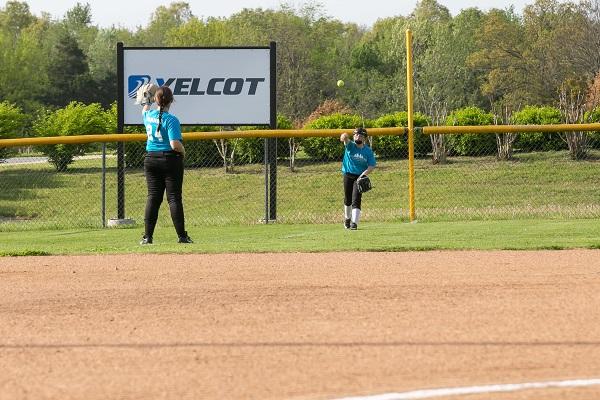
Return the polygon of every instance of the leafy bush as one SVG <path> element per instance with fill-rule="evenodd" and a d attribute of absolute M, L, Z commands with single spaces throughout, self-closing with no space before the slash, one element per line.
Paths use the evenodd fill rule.
<path fill-rule="evenodd" d="M 313 159 L 322 160 L 329 160 L 340 159 L 343 155 L 344 148 L 340 143 L 339 138 L 327 137 L 312 137 L 303 139 L 302 146 L 306 154 Z M 336 113 L 331 115 L 321 117 L 316 119 L 303 127 L 306 129 L 353 129 L 357 127 L 362 126 L 363 120 L 359 115 L 353 115 Z M 365 120 L 365 127 L 370 127 L 372 122 Z"/>
<path fill-rule="evenodd" d="M 448 142 L 451 154 L 470 156 L 488 155 L 496 153 L 496 139 L 494 134 L 457 134 L 455 135 L 449 135 Z M 452 112 L 448 117 L 446 121 L 446 125 L 453 126 L 471 126 L 492 125 L 494 121 L 494 115 L 485 112 L 477 107 L 467 107 Z"/>
<path fill-rule="evenodd" d="M 90 134 L 102 134 L 107 132 L 108 123 L 106 114 L 99 103 L 95 103 L 88 105 L 77 102 L 72 102 L 64 108 L 51 112 L 47 112 L 34 122 L 34 131 L 40 136 L 72 136 Z M 92 146 L 88 144 L 61 144 L 57 145 L 49 145 L 41 146 L 40 150 L 49 158 L 49 162 L 54 165 L 57 171 L 66 171 L 69 164 L 73 162 L 74 157 L 84 155 L 87 150 Z"/>
<path fill-rule="evenodd" d="M 600 122 L 600 105 L 592 110 L 585 113 L 584 120 L 588 123 L 596 123 Z M 590 142 L 589 144 L 591 148 L 600 148 L 600 132 L 596 131 L 594 132 L 590 132 Z"/>
<path fill-rule="evenodd" d="M 242 138 L 238 140 L 237 147 L 237 162 L 250 164 L 253 163 L 260 163 L 264 162 L 264 138 Z M 289 154 L 289 141 L 285 138 L 278 138 L 277 143 L 277 152 L 278 158 L 286 158 Z M 282 115 L 277 115 L 277 129 L 292 129 L 293 125 L 290 119 Z M 267 127 L 262 126 L 260 127 L 242 127 L 241 130 L 264 129 L 270 129 Z"/>
<path fill-rule="evenodd" d="M 566 143 L 563 141 L 558 133 L 538 132 L 519 133 L 514 145 L 516 149 L 526 152 L 537 151 L 562 150 L 566 148 Z M 512 123 L 516 125 L 533 125 L 560 124 L 562 121 L 561 112 L 557 108 L 551 107 L 527 106 L 522 110 L 514 114 L 512 118 Z"/>
<path fill-rule="evenodd" d="M 124 150 L 124 160 L 126 168 L 142 168 L 145 155 L 146 142 L 123 142 Z M 107 132 L 115 134 L 117 133 L 117 103 L 112 103 L 110 108 L 107 109 L 105 113 L 105 118 L 107 126 Z M 132 133 L 144 134 L 146 133 L 145 128 L 141 126 L 125 126 L 122 133 L 134 134 Z M 107 148 L 116 151 L 119 142 L 107 142 Z M 140 114 L 140 124 L 142 120 L 141 113 Z"/>
<path fill-rule="evenodd" d="M 146 141 L 134 141 L 132 142 L 123 142 L 124 150 L 124 156 L 125 168 L 142 168 L 146 152 Z M 127 126 L 123 128 L 124 133 L 131 134 L 135 133 L 142 134 L 146 134 L 145 126 Z M 109 147 L 116 149 L 118 144 L 119 143 L 111 143 Z"/>
<path fill-rule="evenodd" d="M 402 135 L 398 136 L 394 135 L 388 135 L 386 136 L 379 136 L 375 137 L 373 147 L 378 156 L 386 158 L 401 157 L 408 157 L 408 135 Z M 373 122 L 373 126 L 377 128 L 394 127 L 408 127 L 408 113 L 403 111 L 384 115 L 380 117 Z M 420 133 L 415 133 L 415 153 L 419 155 L 424 155 L 431 151 L 431 142 L 429 136 Z M 426 116 L 419 113 L 415 113 L 413 122 L 415 127 L 420 127 L 428 125 L 428 120 Z"/>
<path fill-rule="evenodd" d="M 8 102 L 5 101 L 0 103 L 0 139 L 10 139 L 19 137 L 22 133 L 27 121 L 27 116 L 23 114 L 20 108 Z M 15 148 L 0 148 L 0 161 L 6 159 L 11 154 L 15 152 Z"/>

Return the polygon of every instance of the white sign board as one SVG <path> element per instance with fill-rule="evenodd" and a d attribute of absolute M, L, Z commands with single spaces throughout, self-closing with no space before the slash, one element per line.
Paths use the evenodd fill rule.
<path fill-rule="evenodd" d="M 271 120 L 272 93 L 271 82 L 271 48 L 123 48 L 122 71 L 122 90 L 124 125 L 141 125 L 141 106 L 134 103 L 137 89 L 145 83 L 154 83 L 159 86 L 166 85 L 172 89 L 175 100 L 169 111 L 180 119 L 181 124 L 196 125 L 269 125 Z"/>

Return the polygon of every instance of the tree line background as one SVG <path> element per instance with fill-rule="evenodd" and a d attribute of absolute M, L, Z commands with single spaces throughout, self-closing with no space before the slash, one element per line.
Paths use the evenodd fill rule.
<path fill-rule="evenodd" d="M 361 120 L 380 121 L 370 126 L 388 126 L 403 119 L 394 115 L 406 109 L 406 55 L 405 32 L 409 27 L 414 33 L 415 109 L 423 114 L 422 124 L 515 123 L 514 115 L 530 115 L 524 123 L 585 122 L 586 116 L 600 117 L 597 106 L 600 101 L 600 0 L 567 1 L 539 0 L 521 10 L 468 8 L 453 16 L 445 6 L 435 0 L 421 0 L 407 16 L 385 16 L 369 27 L 343 22 L 325 15 L 319 3 L 307 3 L 298 8 L 282 4 L 278 9 L 244 9 L 228 18 L 200 18 L 194 16 L 188 3 L 176 2 L 156 8 L 146 26 L 130 30 L 117 25 L 107 28 L 94 25 L 89 3 L 78 3 L 59 19 L 53 19 L 49 14 L 33 15 L 26 1 L 10 0 L 0 10 L 0 138 L 23 134 L 65 134 L 110 132 L 115 129 L 116 73 L 116 44 L 121 41 L 127 46 L 233 46 L 266 45 L 271 41 L 277 41 L 277 97 L 278 111 L 290 127 L 320 126 L 314 119 L 335 113 L 355 114 Z M 446 145 L 433 136 L 429 148 L 443 162 Z M 515 138 L 502 136 L 496 144 L 500 156 L 501 140 L 510 141 L 509 153 Z M 547 107 L 553 107 L 551 122 L 539 116 L 548 112 Z M 340 118 L 323 127 L 341 127 Z M 341 89 L 336 86 L 338 78 L 347 84 Z M 304 145 L 307 152 L 311 145 L 308 140 Z M 290 140 L 290 149 L 299 144 Z M 463 116 L 472 112 L 476 117 Z"/>
<path fill-rule="evenodd" d="M 469 7 L 453 17 L 445 6 L 434 0 L 421 0 L 408 16 L 385 16 L 369 27 L 341 22 L 325 15 L 320 3 L 309 3 L 297 9 L 284 5 L 277 9 L 244 9 L 228 18 L 199 18 L 193 15 L 188 3 L 176 2 L 156 8 L 146 26 L 131 30 L 117 26 L 106 28 L 95 26 L 89 4 L 78 3 L 59 19 L 52 19 L 49 14 L 33 15 L 26 1 L 8 1 L 0 11 L 0 98 L 19 107 L 29 114 L 43 109 L 63 107 L 72 101 L 101 104 L 108 108 L 116 99 L 116 43 L 122 41 L 127 46 L 227 46 L 266 45 L 272 40 L 278 42 L 278 109 L 298 126 L 326 99 L 337 99 L 369 118 L 405 109 L 405 31 L 408 27 L 414 31 L 414 52 L 417 110 L 430 114 L 432 106 L 441 105 L 450 110 L 473 105 L 489 111 L 510 107 L 514 109 L 529 105 L 559 105 L 561 91 L 575 89 L 589 97 L 594 78 L 600 69 L 600 1 L 560 2 L 556 0 L 538 0 L 518 12 L 512 8 L 484 11 Z M 346 86 L 342 89 L 336 87 L 336 79 L 344 79 Z"/>

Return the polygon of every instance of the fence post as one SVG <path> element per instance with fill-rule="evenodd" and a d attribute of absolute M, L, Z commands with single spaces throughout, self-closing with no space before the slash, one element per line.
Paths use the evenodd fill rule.
<path fill-rule="evenodd" d="M 124 182 L 124 146 L 122 141 L 117 144 L 117 218 L 120 220 L 125 218 L 125 205 Z M 124 83 L 122 73 L 123 69 L 123 43 L 119 42 L 117 46 L 118 55 L 117 53 L 117 67 L 119 72 L 117 75 L 118 82 L 117 86 L 119 91 L 117 99 L 121 99 L 124 89 Z M 122 101 L 118 105 L 117 132 L 119 134 L 124 133 L 124 114 L 123 109 L 124 105 Z"/>
<path fill-rule="evenodd" d="M 274 222 L 277 218 L 277 138 L 269 138 L 269 154 L 270 158 L 269 162 L 270 168 L 270 180 L 269 184 L 270 192 L 269 217 Z M 272 41 L 270 43 L 270 84 L 271 88 L 270 99 L 270 129 L 277 129 L 277 117 L 276 94 L 276 42 Z"/>
<path fill-rule="evenodd" d="M 108 226 L 131 225 L 136 222 L 131 219 L 125 219 L 125 177 L 124 144 L 120 141 L 117 145 L 117 218 L 108 220 Z M 117 42 L 117 86 L 118 90 L 117 97 L 117 133 L 120 134 L 124 133 L 124 101 L 126 101 L 123 97 L 125 89 L 124 76 L 123 78 L 124 65 L 123 42 Z"/>

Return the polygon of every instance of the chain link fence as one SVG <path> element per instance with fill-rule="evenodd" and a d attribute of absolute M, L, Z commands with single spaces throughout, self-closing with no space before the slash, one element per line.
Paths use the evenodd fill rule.
<path fill-rule="evenodd" d="M 600 218 L 600 182 L 597 178 L 600 171 L 600 148 L 597 143 L 590 143 L 586 152 L 574 159 L 568 147 L 566 134 L 524 134 L 509 134 L 436 135 L 436 140 L 444 144 L 447 150 L 444 160 L 434 164 L 429 156 L 416 160 L 415 177 L 417 219 L 429 221 L 438 220 L 486 220 L 536 218 Z M 512 141 L 511 155 L 502 154 L 502 145 Z M 468 152 L 461 151 L 461 146 L 466 142 L 471 142 Z M 537 135 L 539 140 L 532 140 Z"/>
<path fill-rule="evenodd" d="M 489 220 L 525 218 L 600 218 L 600 137 L 596 132 L 495 134 L 429 135 L 418 129 L 415 138 L 415 173 L 416 217 L 418 221 Z M 49 162 L 48 153 L 35 146 L 11 148 L 0 166 L 0 231 L 60 228 L 98 228 L 117 215 L 117 170 L 116 143 L 107 143 L 103 151 L 103 144 L 86 145 L 85 152 L 73 150 L 76 145 L 55 145 L 63 151 L 72 149 L 73 161 L 64 166 Z M 187 225 L 190 229 L 207 225 L 251 225 L 265 222 L 265 185 L 269 178 L 264 172 L 264 138 L 229 138 L 223 139 L 186 141 L 186 167 L 183 198 Z M 313 138 L 279 138 L 277 145 L 276 223 L 302 224 L 339 223 L 343 220 L 343 198 L 341 164 L 342 145 L 336 137 L 320 138 L 319 146 L 332 146 L 333 152 L 321 157 L 315 155 Z M 378 166 L 371 176 L 375 189 L 363 196 L 363 222 L 408 222 L 408 149 L 406 135 L 370 136 L 371 145 L 377 156 Z M 145 151 L 143 142 L 125 142 L 125 215 L 142 227 L 146 195 L 146 185 L 142 166 Z M 166 199 L 159 214 L 159 226 L 171 226 Z M 575 134 L 582 138 L 578 150 L 572 144 Z"/>

